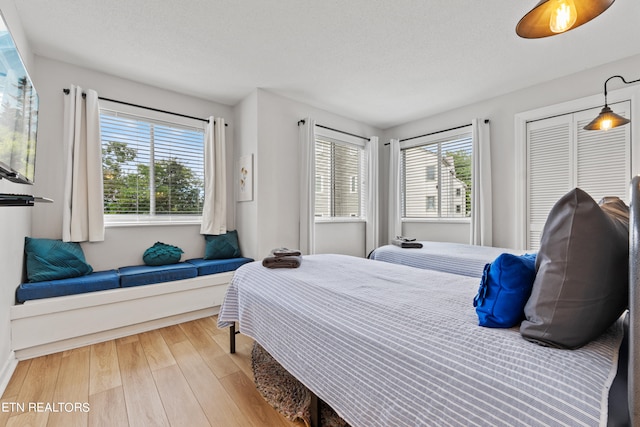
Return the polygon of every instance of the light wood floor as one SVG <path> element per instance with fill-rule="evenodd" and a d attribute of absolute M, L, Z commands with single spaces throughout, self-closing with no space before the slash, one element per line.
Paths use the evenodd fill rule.
<path fill-rule="evenodd" d="M 250 365 L 251 339 L 237 334 L 237 354 L 231 355 L 228 351 L 228 331 L 217 329 L 215 316 L 173 326 L 20 362 L 0 401 L 0 426 L 104 426 L 108 427 L 131 426 L 146 426 L 302 427 L 303 423 L 291 423 L 267 404 L 255 388 Z"/>

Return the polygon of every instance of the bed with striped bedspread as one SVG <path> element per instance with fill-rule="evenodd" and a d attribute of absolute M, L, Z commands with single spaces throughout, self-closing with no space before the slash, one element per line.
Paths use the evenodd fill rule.
<path fill-rule="evenodd" d="M 615 374 L 619 345 L 622 338 L 621 322 L 613 326 L 597 340 L 580 349 L 571 351 L 546 348 L 524 340 L 516 329 L 491 329 L 479 327 L 471 302 L 479 284 L 476 278 L 339 255 L 306 255 L 299 269 L 266 269 L 258 262 L 247 264 L 236 271 L 219 314 L 219 328 L 239 320 L 240 331 L 256 340 L 282 365 L 354 427 L 423 426 L 593 426 L 606 424 L 608 388 Z"/>
<path fill-rule="evenodd" d="M 509 253 L 521 256 L 525 251 L 503 248 L 444 242 L 421 241 L 423 248 L 401 248 L 395 245 L 386 245 L 373 250 L 369 257 L 371 259 L 419 268 L 453 273 L 473 277 L 482 277 L 485 264 L 490 263 L 502 253 Z"/>

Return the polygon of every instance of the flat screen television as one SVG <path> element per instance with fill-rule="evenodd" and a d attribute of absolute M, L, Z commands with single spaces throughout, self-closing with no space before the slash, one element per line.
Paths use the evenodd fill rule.
<path fill-rule="evenodd" d="M 0 58 L 0 177 L 15 182 L 30 184 L 34 183 L 37 126 L 38 118 L 38 96 L 19 54 L 13 39 L 2 16 L 0 15 Z"/>

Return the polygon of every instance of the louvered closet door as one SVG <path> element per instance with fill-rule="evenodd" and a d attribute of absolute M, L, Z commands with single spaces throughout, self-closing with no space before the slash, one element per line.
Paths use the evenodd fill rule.
<path fill-rule="evenodd" d="M 631 176 L 630 141 L 630 125 L 622 126 L 606 131 L 587 131 L 582 128 L 587 124 L 598 114 L 600 109 L 595 109 L 574 114 L 577 125 L 577 151 L 576 186 L 587 192 L 597 201 L 606 196 L 616 196 L 628 202 L 628 189 Z M 610 105 L 616 113 L 628 118 L 630 114 L 630 101 Z"/>
<path fill-rule="evenodd" d="M 539 246 L 541 233 L 550 209 L 559 198 L 567 192 L 573 180 L 572 159 L 572 145 L 573 135 L 571 114 L 538 121 L 527 123 L 527 136 L 528 162 L 527 169 L 528 193 L 527 248 L 537 250 Z"/>
<path fill-rule="evenodd" d="M 527 151 L 528 155 L 527 188 L 528 193 L 527 220 L 527 247 L 536 251 L 539 247 L 541 233 L 549 212 L 557 200 L 573 188 L 578 187 L 584 190 L 596 201 L 606 196 L 617 196 L 628 202 L 628 187 L 631 177 L 630 126 L 625 126 L 606 131 L 586 131 L 582 128 L 598 115 L 600 108 L 584 111 L 527 123 Z M 615 112 L 625 117 L 630 117 L 630 101 L 610 105 Z"/>

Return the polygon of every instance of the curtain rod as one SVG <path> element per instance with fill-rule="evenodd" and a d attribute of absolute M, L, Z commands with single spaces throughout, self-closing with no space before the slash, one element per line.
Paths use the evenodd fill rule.
<path fill-rule="evenodd" d="M 122 101 L 112 99 L 98 96 L 98 99 L 134 107 L 162 113 L 164 113 L 181 117 L 186 118 L 197 120 L 205 122 L 209 122 L 209 119 L 207 119 L 191 116 L 150 107 L 140 105 Z M 66 88 L 62 90 L 67 96 L 70 92 L 70 89 Z M 83 98 L 86 97 L 86 93 L 82 93 Z M 226 122 L 224 126 L 229 126 Z"/>
<path fill-rule="evenodd" d="M 421 135 L 413 137 L 411 137 L 399 140 L 399 142 L 402 142 L 420 138 L 446 132 L 453 130 L 459 129 L 473 125 L 470 123 L 468 124 L 462 125 L 442 130 L 436 131 Z M 489 119 L 485 119 L 483 123 L 489 123 Z M 384 143 L 385 146 L 391 144 L 389 143 Z"/>
<path fill-rule="evenodd" d="M 370 138 L 343 131 L 325 126 L 324 125 L 316 124 L 316 126 L 322 128 L 340 133 L 351 136 L 366 140 L 370 140 Z M 302 119 L 298 121 L 298 126 L 301 124 L 305 124 L 305 121 L 306 120 Z"/>

